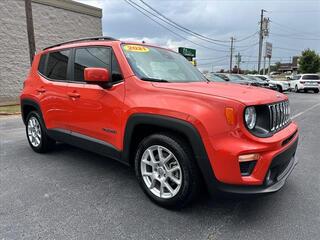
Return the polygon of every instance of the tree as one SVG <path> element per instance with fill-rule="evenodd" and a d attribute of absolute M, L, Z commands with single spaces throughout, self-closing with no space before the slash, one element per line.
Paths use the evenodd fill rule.
<path fill-rule="evenodd" d="M 280 62 L 276 62 L 275 64 L 270 66 L 270 71 L 273 72 L 277 72 L 279 70 L 281 63 Z"/>
<path fill-rule="evenodd" d="M 308 49 L 302 52 L 302 56 L 299 59 L 299 71 L 302 73 L 316 73 L 320 71 L 320 56 L 313 50 Z"/>

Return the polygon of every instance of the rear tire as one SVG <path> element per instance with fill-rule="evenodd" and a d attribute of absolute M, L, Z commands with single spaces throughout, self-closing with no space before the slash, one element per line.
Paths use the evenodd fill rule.
<path fill-rule="evenodd" d="M 163 134 L 154 134 L 147 137 L 142 140 L 138 147 L 135 158 L 135 172 L 139 183 L 146 195 L 155 203 L 165 208 L 176 209 L 182 208 L 194 200 L 198 195 L 201 185 L 201 179 L 200 174 L 191 150 L 188 143 L 176 135 L 165 133 Z"/>
<path fill-rule="evenodd" d="M 29 144 L 33 150 L 34 151 L 38 153 L 43 153 L 47 152 L 52 149 L 55 144 L 55 141 L 50 138 L 47 134 L 46 129 L 41 117 L 38 112 L 34 111 L 31 111 L 28 115 L 26 121 L 26 133 Z"/>

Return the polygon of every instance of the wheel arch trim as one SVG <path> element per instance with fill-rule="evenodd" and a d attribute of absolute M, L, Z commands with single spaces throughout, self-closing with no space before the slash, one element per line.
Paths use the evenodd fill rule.
<path fill-rule="evenodd" d="M 198 131 L 195 126 L 188 122 L 184 120 L 166 116 L 153 114 L 138 114 L 138 113 L 130 116 L 127 122 L 125 129 L 123 141 L 123 151 L 122 155 L 123 161 L 127 161 L 129 164 L 131 150 L 130 147 L 132 146 L 133 134 L 136 127 L 140 125 L 147 125 L 166 128 L 172 131 L 175 131 L 185 136 L 191 145 L 191 147 L 195 156 L 196 162 L 208 187 L 216 179 L 214 175 L 213 170 L 208 157 L 204 144 L 200 135 Z"/>
<path fill-rule="evenodd" d="M 36 109 L 40 115 L 42 119 L 42 120 L 44 123 L 43 118 L 41 108 L 38 102 L 32 99 L 26 98 L 20 100 L 21 112 L 22 119 L 25 125 L 26 123 L 26 117 L 28 117 L 24 115 L 24 110 L 26 106 L 30 106 Z"/>

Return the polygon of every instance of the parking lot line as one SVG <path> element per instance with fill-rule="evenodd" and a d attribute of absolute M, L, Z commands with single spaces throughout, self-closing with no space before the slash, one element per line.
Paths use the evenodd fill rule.
<path fill-rule="evenodd" d="M 320 105 L 320 103 L 318 103 L 314 105 L 299 113 L 293 116 L 292 115 L 292 119 L 294 119 L 311 110 L 316 107 Z"/>

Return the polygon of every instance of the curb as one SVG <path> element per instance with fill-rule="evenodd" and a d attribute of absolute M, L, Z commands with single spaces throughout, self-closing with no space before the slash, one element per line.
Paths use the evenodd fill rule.
<path fill-rule="evenodd" d="M 0 116 L 6 116 L 19 115 L 22 113 L 20 112 L 9 113 L 7 112 L 0 112 Z"/>

